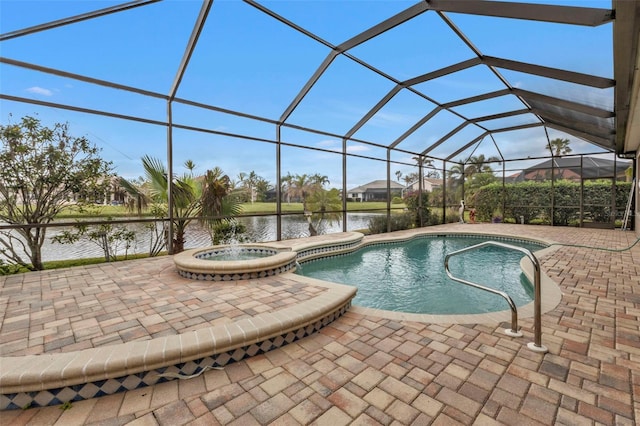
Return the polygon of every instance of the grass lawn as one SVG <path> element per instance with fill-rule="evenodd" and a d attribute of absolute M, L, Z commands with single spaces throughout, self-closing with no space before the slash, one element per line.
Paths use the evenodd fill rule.
<path fill-rule="evenodd" d="M 108 205 L 95 205 L 90 208 L 80 213 L 75 206 L 70 206 L 64 209 L 60 214 L 56 216 L 59 219 L 67 219 L 97 217 L 111 217 L 115 218 L 136 216 L 137 212 L 132 212 L 122 205 L 118 206 Z M 242 204 L 242 214 L 248 215 L 255 214 L 276 214 L 276 202 L 255 202 Z M 347 202 L 347 211 L 385 211 L 387 206 L 386 202 Z M 283 213 L 303 213 L 303 203 L 290 203 L 282 202 L 281 207 Z M 403 204 L 391 204 L 392 211 L 404 211 L 405 205 Z M 147 213 L 143 212 L 142 216 L 151 216 Z"/>
<path fill-rule="evenodd" d="M 129 211 L 127 208 L 121 205 L 117 206 L 109 205 L 94 205 L 89 208 L 80 212 L 76 206 L 65 207 L 61 213 L 56 216 L 56 218 L 61 219 L 85 218 L 90 217 L 129 217 L 137 215 L 137 213 Z M 143 212 L 142 216 L 149 216 L 149 214 Z"/>
<path fill-rule="evenodd" d="M 244 203 L 242 206 L 242 213 L 245 214 L 272 213 L 276 212 L 276 202 L 255 202 L 253 203 Z M 364 203 L 356 202 L 347 202 L 347 211 L 360 211 L 381 210 L 385 210 L 387 206 L 386 202 L 368 202 Z M 282 202 L 281 207 L 283 213 L 303 213 L 303 207 L 302 203 L 290 203 Z M 391 208 L 401 210 L 405 208 L 405 204 L 392 204 Z"/>

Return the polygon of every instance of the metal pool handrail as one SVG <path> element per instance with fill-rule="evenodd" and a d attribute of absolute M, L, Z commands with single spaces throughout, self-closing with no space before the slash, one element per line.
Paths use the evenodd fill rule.
<path fill-rule="evenodd" d="M 518 330 L 517 319 L 517 307 L 511 298 L 507 293 L 494 289 L 456 277 L 452 274 L 449 268 L 449 259 L 454 256 L 491 245 L 519 251 L 523 253 L 529 258 L 533 265 L 534 271 L 534 342 L 528 344 L 529 349 L 539 352 L 547 352 L 548 350 L 541 342 L 541 294 L 540 263 L 534 254 L 528 249 L 504 243 L 493 241 L 487 241 L 482 243 L 461 249 L 447 254 L 444 262 L 445 270 L 449 278 L 457 282 L 499 295 L 506 299 L 512 313 L 512 317 L 511 330 L 506 330 L 506 333 L 513 336 L 522 336 L 522 333 Z"/>

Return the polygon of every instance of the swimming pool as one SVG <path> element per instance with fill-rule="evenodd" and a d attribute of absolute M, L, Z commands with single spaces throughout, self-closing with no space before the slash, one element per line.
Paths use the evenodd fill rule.
<path fill-rule="evenodd" d="M 441 314 L 474 314 L 501 311 L 509 309 L 507 302 L 501 297 L 449 280 L 444 269 L 444 258 L 448 253 L 489 240 L 498 240 L 534 251 L 542 249 L 544 245 L 522 240 L 477 236 L 421 236 L 407 241 L 378 244 L 359 249 L 354 252 L 303 262 L 296 273 L 326 281 L 352 285 L 359 289 L 352 304 L 371 308 L 410 313 Z M 508 293 L 517 306 L 525 305 L 533 300 L 533 286 L 521 271 L 520 264 L 523 253 L 499 247 L 491 246 L 450 258 L 450 269 L 456 276 Z"/>

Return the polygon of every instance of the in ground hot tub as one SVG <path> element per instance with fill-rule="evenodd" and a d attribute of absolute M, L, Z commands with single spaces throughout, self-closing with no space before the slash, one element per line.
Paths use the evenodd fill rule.
<path fill-rule="evenodd" d="M 174 262 L 179 274 L 186 278 L 210 281 L 228 281 L 261 278 L 295 270 L 296 264 L 297 252 L 270 246 L 269 245 L 223 245 L 200 249 L 187 250 L 174 256 Z"/>

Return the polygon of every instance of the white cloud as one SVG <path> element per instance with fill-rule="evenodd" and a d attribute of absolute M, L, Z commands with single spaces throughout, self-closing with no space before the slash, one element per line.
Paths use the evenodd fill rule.
<path fill-rule="evenodd" d="M 28 92 L 34 94 L 46 96 L 51 96 L 54 94 L 51 90 L 43 88 L 37 86 L 33 86 L 25 90 Z"/>
<path fill-rule="evenodd" d="M 364 152 L 368 151 L 371 149 L 367 146 L 362 144 L 354 144 L 356 145 L 351 145 L 347 147 L 347 152 L 351 153 Z"/>
<path fill-rule="evenodd" d="M 325 140 L 317 142 L 316 146 L 320 148 L 333 149 L 337 147 L 341 148 L 341 144 L 342 145 L 340 141 L 336 140 L 328 139 L 330 140 Z"/>

